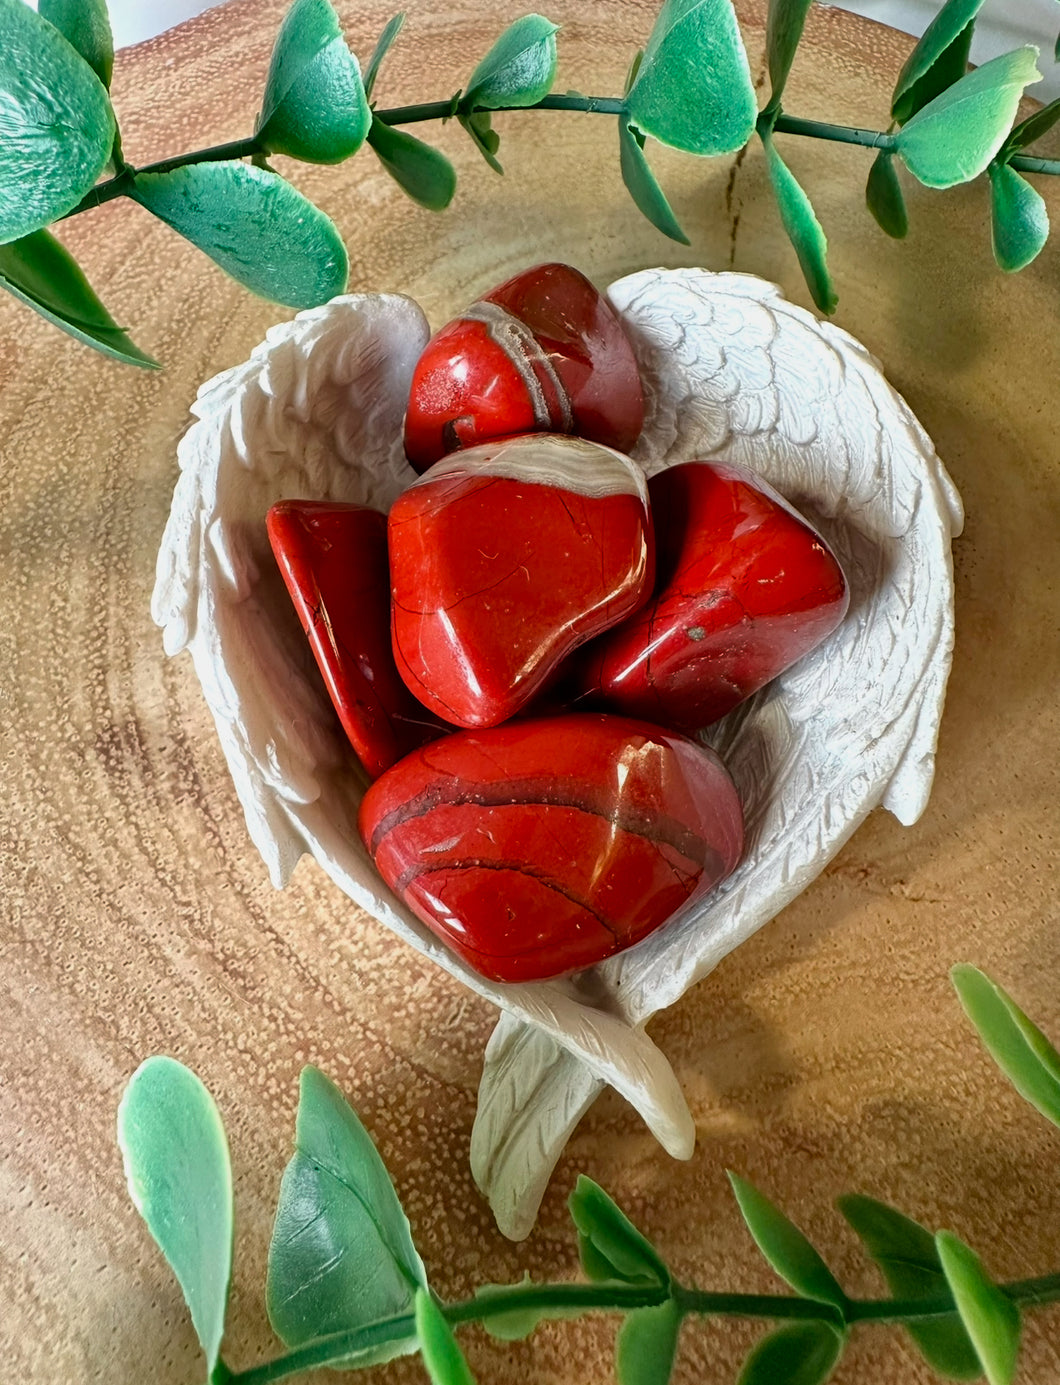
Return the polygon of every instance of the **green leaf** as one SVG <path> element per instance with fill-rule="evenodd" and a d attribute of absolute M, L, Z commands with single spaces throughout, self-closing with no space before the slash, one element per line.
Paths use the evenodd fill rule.
<path fill-rule="evenodd" d="M 951 979 L 965 1010 L 990 1054 L 1021 1095 L 1055 1125 L 1060 1126 L 1060 1054 L 1005 991 L 979 970 L 969 965 L 959 965 L 951 970 Z"/>
<path fill-rule="evenodd" d="M 427 1289 L 424 1267 L 412 1241 L 409 1225 L 385 1167 L 368 1134 L 336 1087 L 320 1071 L 308 1066 L 302 1072 L 294 1154 L 283 1177 L 268 1261 L 267 1306 L 272 1327 L 291 1348 L 330 1333 L 355 1329 L 378 1320 L 412 1312 L 417 1288 Z M 353 1359 L 359 1365 L 378 1363 L 415 1349 L 416 1339 L 411 1337 L 360 1352 Z"/>
<path fill-rule="evenodd" d="M 743 146 L 754 132 L 757 104 L 745 50 L 730 0 L 665 0 L 650 36 L 640 68 L 629 91 L 628 110 L 630 120 L 643 133 L 686 152 L 702 155 L 730 154 Z"/>
<path fill-rule="evenodd" d="M 760 126 L 760 133 L 767 156 L 767 169 L 784 228 L 796 252 L 805 280 L 817 307 L 828 315 L 835 311 L 838 300 L 827 266 L 827 240 L 807 196 L 776 150 L 769 126 L 764 123 Z"/>
<path fill-rule="evenodd" d="M 234 1221 L 230 1159 L 222 1121 L 214 1102 L 200 1080 L 182 1064 L 167 1057 L 151 1057 L 132 1075 L 118 1110 L 118 1136 L 131 1198 L 178 1279 L 211 1372 L 218 1362 L 231 1272 Z"/>
<path fill-rule="evenodd" d="M 0 247 L 0 285 L 71 336 L 106 354 L 131 364 L 158 369 L 158 363 L 138 348 L 115 322 L 92 289 L 76 261 L 48 230 L 40 230 Z"/>
<path fill-rule="evenodd" d="M 492 128 L 490 111 L 480 111 L 467 115 L 462 114 L 457 116 L 458 121 L 468 134 L 491 168 L 499 174 L 503 174 L 503 168 L 495 156 L 500 144 L 499 136 Z"/>
<path fill-rule="evenodd" d="M 940 1260 L 960 1315 L 978 1355 L 990 1385 L 1010 1385 L 1014 1378 L 1020 1335 L 1020 1315 L 1017 1307 L 986 1274 L 977 1255 L 952 1233 L 942 1231 L 937 1234 L 936 1242 Z"/>
<path fill-rule="evenodd" d="M 752 1350 L 739 1375 L 737 1385 L 812 1385 L 823 1385 L 839 1360 L 843 1345 L 842 1339 L 835 1329 L 823 1322 L 807 1321 L 788 1324 L 763 1337 Z"/>
<path fill-rule="evenodd" d="M 390 126 L 373 116 L 368 142 L 387 171 L 411 198 L 430 210 L 438 211 L 448 207 L 454 195 L 456 186 L 456 173 L 451 163 L 442 153 L 411 135 Z"/>
<path fill-rule="evenodd" d="M 927 27 L 901 70 L 893 92 L 891 114 L 899 124 L 903 124 L 950 85 L 965 74 L 975 19 L 985 0 L 948 0 Z"/>
<path fill-rule="evenodd" d="M 401 12 L 392 17 L 381 33 L 364 75 L 364 87 L 367 99 L 371 97 L 382 61 L 403 27 L 406 17 L 405 13 Z"/>
<path fill-rule="evenodd" d="M 946 1295 L 948 1287 L 933 1235 L 919 1224 L 886 1204 L 862 1195 L 850 1195 L 839 1198 L 837 1206 L 882 1272 L 892 1294 L 899 1299 L 939 1299 Z M 958 1316 L 954 1315 L 904 1325 L 929 1365 L 939 1374 L 951 1379 L 972 1380 L 981 1374 L 978 1356 Z"/>
<path fill-rule="evenodd" d="M 415 1292 L 415 1320 L 421 1353 L 432 1385 L 475 1385 L 475 1380 L 448 1323 L 427 1289 L 420 1287 Z"/>
<path fill-rule="evenodd" d="M 874 218 L 887 235 L 897 239 L 903 239 L 908 233 L 908 218 L 903 194 L 892 154 L 886 150 L 880 150 L 871 167 L 866 187 L 866 203 Z"/>
<path fill-rule="evenodd" d="M 94 71 L 104 87 L 109 89 L 113 70 L 114 47 L 106 0 L 39 0 L 38 13 L 62 34 Z"/>
<path fill-rule="evenodd" d="M 997 57 L 969 73 L 919 111 L 895 134 L 895 145 L 907 167 L 926 186 L 942 188 L 968 181 L 983 172 L 1002 146 L 1014 119 L 1024 87 L 1042 78 L 1036 67 L 1037 48 L 1028 46 Z"/>
<path fill-rule="evenodd" d="M 1001 157 L 1006 157 L 1027 147 L 1048 132 L 1060 119 L 1060 97 L 1016 125 L 1010 133 L 1001 152 Z"/>
<path fill-rule="evenodd" d="M 623 182 L 639 210 L 662 233 L 674 240 L 687 245 L 690 241 L 679 224 L 666 197 L 658 183 L 643 152 L 644 137 L 622 115 L 619 119 L 620 166 Z"/>
<path fill-rule="evenodd" d="M 348 260 L 342 240 L 330 219 L 276 173 L 237 162 L 192 164 L 167 173 L 137 175 L 131 196 L 210 256 L 220 267 L 257 295 L 298 309 L 319 305 L 345 290 L 348 276 Z"/>
<path fill-rule="evenodd" d="M 272 56 L 261 115 L 255 132 L 265 152 L 286 154 L 311 163 L 335 164 L 351 156 L 365 140 L 372 119 L 357 60 L 345 43 L 337 15 L 328 0 L 295 0 L 281 27 Z"/>
<path fill-rule="evenodd" d="M 667 1385 L 672 1373 L 683 1315 L 675 1300 L 670 1299 L 659 1305 L 637 1309 L 628 1313 L 617 1335 L 615 1369 L 617 1385 Z"/>
<path fill-rule="evenodd" d="M 510 1341 L 521 1340 L 531 1335 L 541 1322 L 583 1316 L 583 1310 L 578 1307 L 563 1308 L 530 1306 L 518 1301 L 526 1296 L 525 1291 L 534 1294 L 534 1286 L 529 1274 L 524 1274 L 523 1280 L 515 1284 L 487 1284 L 476 1289 L 475 1298 L 484 1309 L 488 1307 L 495 1310 L 498 1305 L 503 1311 L 492 1311 L 481 1319 L 481 1326 L 491 1335 L 500 1340 Z M 613 1278 L 610 1273 L 602 1278 Z M 514 1300 L 514 1306 L 508 1307 Z"/>
<path fill-rule="evenodd" d="M 54 27 L 20 0 L 0 0 L 0 169 L 0 243 L 19 239 L 66 215 L 94 185 L 111 155 L 116 126 L 106 90 L 91 68 Z"/>
<path fill-rule="evenodd" d="M 992 214 L 992 247 L 996 262 L 1005 272 L 1016 272 L 1028 265 L 1043 249 L 1048 239 L 1050 227 L 1046 204 L 1038 192 L 1008 164 L 995 161 L 989 167 Z"/>
<path fill-rule="evenodd" d="M 530 14 L 515 21 L 500 37 L 472 73 L 460 103 L 460 111 L 466 115 L 476 107 L 493 109 L 503 106 L 527 107 L 537 104 L 550 90 L 555 78 L 557 59 L 556 33 L 559 27 L 539 14 Z"/>
<path fill-rule="evenodd" d="M 531 1335 L 540 1323 L 556 1315 L 548 1311 L 526 1307 L 515 1307 L 509 1311 L 493 1314 L 482 1319 L 481 1325 L 491 1335 L 500 1340 L 510 1341 L 521 1340 Z M 519 1285 L 505 1285 L 487 1284 L 475 1289 L 475 1298 L 485 1303 L 498 1299 L 502 1301 L 524 1286 L 532 1284 L 528 1272 Z"/>
<path fill-rule="evenodd" d="M 845 1293 L 820 1255 L 801 1231 L 768 1199 L 751 1184 L 730 1171 L 728 1175 L 745 1222 L 760 1250 L 773 1269 L 801 1295 L 834 1306 L 842 1316 L 847 1301 Z"/>
<path fill-rule="evenodd" d="M 669 1270 L 654 1247 L 637 1229 L 602 1188 L 590 1179 L 581 1175 L 567 1204 L 579 1235 L 579 1245 L 583 1269 L 592 1280 L 618 1280 L 630 1283 L 649 1283 L 668 1288 L 670 1283 Z"/>
<path fill-rule="evenodd" d="M 771 85 L 771 96 L 767 109 L 779 109 L 781 98 L 803 31 L 806 18 L 813 0 L 770 0 L 766 33 L 768 62 Z"/>

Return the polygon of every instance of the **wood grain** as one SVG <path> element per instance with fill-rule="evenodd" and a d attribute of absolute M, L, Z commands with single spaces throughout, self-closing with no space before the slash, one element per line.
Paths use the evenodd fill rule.
<path fill-rule="evenodd" d="M 1022 1278 L 1060 1265 L 1056 1135 L 999 1078 L 970 1035 L 945 977 L 959 959 L 985 966 L 1055 1035 L 1060 1033 L 1057 903 L 1060 460 L 1055 399 L 1060 276 L 1056 244 L 1015 279 L 992 266 L 985 188 L 910 192 L 910 240 L 890 243 L 863 210 L 865 151 L 791 139 L 782 145 L 829 235 L 841 301 L 836 321 L 870 346 L 932 434 L 968 505 L 967 534 L 956 544 L 958 641 L 932 805 L 912 830 L 877 813 L 812 889 L 652 1027 L 689 1095 L 700 1137 L 690 1165 L 671 1163 L 617 1097 L 602 1097 L 570 1143 L 529 1242 L 505 1243 L 472 1185 L 466 1161 L 481 1055 L 494 1014 L 355 909 L 307 862 L 284 893 L 274 893 L 250 844 L 188 660 L 166 661 L 148 610 L 155 556 L 176 474 L 175 447 L 198 383 L 244 357 L 282 311 L 251 298 L 137 207 L 112 204 L 62 229 L 117 318 L 167 366 L 160 376 L 120 369 L 62 337 L 12 302 L 0 303 L 0 743 L 4 769 L 0 1010 L 0 1280 L 6 1292 L 0 1328 L 4 1376 L 25 1382 L 192 1382 L 202 1367 L 177 1288 L 128 1201 L 114 1137 L 115 1108 L 127 1077 L 146 1054 L 167 1051 L 194 1066 L 217 1097 L 229 1126 L 237 1185 L 237 1269 L 225 1355 L 239 1368 L 275 1350 L 261 1303 L 268 1232 L 303 1063 L 318 1063 L 348 1092 L 390 1164 L 438 1293 L 460 1297 L 482 1280 L 574 1275 L 577 1258 L 563 1203 L 578 1170 L 605 1184 L 660 1246 L 678 1275 L 707 1287 L 774 1288 L 735 1213 L 722 1169 L 734 1166 L 774 1197 L 814 1236 L 854 1294 L 879 1289 L 830 1203 L 842 1190 L 868 1191 L 973 1241 L 997 1275 Z M 765 183 L 760 150 L 708 163 L 653 149 L 653 161 L 693 244 L 674 247 L 641 220 L 621 190 L 611 122 L 572 114 L 499 117 L 506 177 L 499 182 L 452 125 L 431 132 L 461 174 L 456 206 L 437 218 L 408 204 L 366 153 L 340 170 L 296 170 L 296 182 L 333 215 L 350 244 L 353 286 L 411 292 L 437 323 L 484 287 L 534 260 L 569 259 L 602 283 L 647 264 L 729 266 L 777 279 L 797 302 L 808 301 Z M 129 157 L 139 163 L 248 132 L 284 0 L 237 0 L 119 58 L 114 92 Z M 910 39 L 836 11 L 815 7 L 786 101 L 791 112 L 878 127 Z M 457 2 L 442 9 L 415 3 L 377 91 L 386 105 L 455 91 L 516 5 Z M 463 1337 L 480 1381 L 570 1385 L 609 1380 L 613 1325 L 602 1319 L 546 1327 L 529 1343 L 501 1344 L 472 1329 Z M 567 3 L 558 88 L 615 93 L 656 8 L 647 0 Z M 675 1381 L 708 1385 L 734 1380 L 751 1326 L 688 1325 Z M 931 1377 L 896 1332 L 858 1334 L 835 1380 L 914 1385 Z M 1056 1309 L 1029 1318 L 1019 1379 L 1049 1385 L 1060 1378 Z M 354 49 L 366 56 L 390 11 L 378 0 L 339 4 Z M 765 4 L 740 7 L 754 71 L 761 72 Z M 372 1375 L 395 1384 L 424 1378 L 414 1361 Z"/>

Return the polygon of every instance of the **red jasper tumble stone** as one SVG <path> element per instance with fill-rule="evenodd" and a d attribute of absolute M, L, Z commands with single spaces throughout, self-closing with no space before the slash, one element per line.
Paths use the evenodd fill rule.
<path fill-rule="evenodd" d="M 441 461 L 397 498 L 389 517 L 393 649 L 398 668 L 410 690 L 436 715 L 464 728 L 492 726 L 513 716 L 543 689 L 554 669 L 579 644 L 624 619 L 648 596 L 654 576 L 653 546 L 644 475 L 627 457 L 592 443 L 566 436 L 528 435 L 461 452 Z"/>
<path fill-rule="evenodd" d="M 647 937 L 690 899 L 707 892 L 734 869 L 743 848 L 742 814 L 735 788 L 715 753 L 681 736 L 631 719 L 597 714 L 571 714 L 454 734 L 409 755 L 372 785 L 362 800 L 359 829 L 382 877 L 429 928 L 481 975 L 500 982 L 534 981 L 590 966 Z"/>
<path fill-rule="evenodd" d="M 407 752 L 444 733 L 448 728 L 436 721 L 408 691 L 395 668 L 390 639 L 389 577 L 386 541 L 386 516 L 367 507 L 340 503 L 292 500 L 276 503 L 267 514 L 267 527 L 273 552 L 343 726 L 366 771 L 374 779 Z"/>
<path fill-rule="evenodd" d="M 567 265 L 551 263 L 528 269 L 492 290 L 431 338 L 414 371 L 405 423 L 405 450 L 411 464 L 421 472 L 448 453 L 498 437 L 533 431 L 572 433 L 628 453 L 643 427 L 643 399 L 638 367 L 623 327 L 613 309 L 585 276 Z"/>
<path fill-rule="evenodd" d="M 651 478 L 648 485 L 657 542 L 657 583 L 654 597 L 632 617 L 585 649 L 579 675 L 581 697 L 599 697 L 609 709 L 691 731 L 717 720 L 820 643 L 840 623 L 848 607 L 847 583 L 838 562 L 819 534 L 767 483 L 735 465 L 695 461 L 670 467 Z"/>

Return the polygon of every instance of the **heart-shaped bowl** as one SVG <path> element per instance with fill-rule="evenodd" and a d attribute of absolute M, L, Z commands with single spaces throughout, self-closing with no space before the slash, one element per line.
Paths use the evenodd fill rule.
<path fill-rule="evenodd" d="M 849 575 L 852 602 L 844 622 L 817 650 L 702 735 L 726 761 L 744 804 L 747 838 L 744 861 L 716 891 L 690 903 L 643 943 L 578 976 L 520 986 L 488 983 L 443 946 L 378 878 L 355 827 L 365 781 L 339 726 L 269 549 L 264 515 L 277 499 L 304 498 L 357 502 L 385 510 L 415 475 L 404 459 L 400 432 L 413 368 L 430 332 L 413 300 L 393 294 L 348 295 L 272 329 L 248 361 L 202 386 L 179 451 L 181 471 L 159 556 L 152 611 L 170 655 L 189 649 L 255 843 L 279 888 L 308 852 L 355 904 L 501 1009 L 487 1048 L 471 1151 L 472 1169 L 506 1235 L 526 1236 L 555 1163 L 581 1115 L 608 1082 L 632 1102 L 664 1147 L 678 1158 L 692 1154 L 694 1125 L 671 1066 L 643 1028 L 810 883 L 874 807 L 881 805 L 910 825 L 926 806 L 953 640 L 951 541 L 963 521 L 959 496 L 922 428 L 869 353 L 849 335 L 785 300 L 777 287 L 748 275 L 649 269 L 617 281 L 607 292 L 633 343 L 645 385 L 647 422 L 633 455 L 648 474 L 693 457 L 742 463 L 771 483 L 820 529 Z"/>

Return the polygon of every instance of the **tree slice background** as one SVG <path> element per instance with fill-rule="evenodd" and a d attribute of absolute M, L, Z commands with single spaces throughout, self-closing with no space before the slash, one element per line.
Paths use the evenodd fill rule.
<path fill-rule="evenodd" d="M 987 192 L 982 184 L 938 195 L 910 186 L 911 237 L 890 243 L 863 210 L 867 151 L 788 138 L 781 144 L 828 232 L 841 302 L 836 321 L 870 346 L 931 433 L 967 504 L 967 532 L 956 544 L 958 640 L 931 807 L 912 830 L 877 812 L 811 890 L 651 1027 L 687 1091 L 700 1135 L 690 1164 L 671 1162 L 628 1108 L 610 1092 L 587 1115 L 560 1164 L 532 1238 L 517 1247 L 501 1238 L 469 1177 L 467 1154 L 482 1053 L 494 1012 L 358 911 L 307 861 L 277 894 L 251 846 L 188 659 L 166 660 L 148 612 L 155 556 L 176 475 L 175 447 L 198 383 L 243 358 L 284 310 L 253 299 L 138 207 L 114 203 L 62 228 L 110 308 L 167 367 L 155 376 L 111 365 L 39 322 L 13 300 L 0 303 L 0 532 L 0 721 L 4 770 L 0 1008 L 0 1270 L 4 1375 L 25 1382 L 194 1382 L 202 1364 L 177 1287 L 127 1198 L 113 1128 L 122 1085 L 145 1055 L 166 1051 L 193 1066 L 217 1097 L 230 1130 L 237 1194 L 236 1272 L 225 1356 L 239 1368 L 276 1351 L 263 1310 L 265 1258 L 278 1179 L 290 1149 L 299 1068 L 316 1062 L 349 1094 L 390 1166 L 438 1293 L 457 1298 L 485 1280 L 575 1276 L 577 1253 L 564 1202 L 579 1170 L 602 1182 L 658 1244 L 680 1278 L 705 1286 L 762 1292 L 778 1287 L 739 1221 L 722 1169 L 731 1166 L 761 1185 L 812 1235 L 855 1295 L 882 1287 L 830 1203 L 842 1191 L 861 1189 L 971 1240 L 996 1275 L 1016 1279 L 1060 1267 L 1059 1136 L 1012 1092 L 977 1045 L 946 981 L 949 965 L 967 959 L 986 968 L 1059 1035 L 1057 589 L 1060 484 L 1056 400 L 1060 252 L 1054 244 L 1021 276 L 1003 277 L 990 260 Z M 349 241 L 353 288 L 410 292 L 437 324 L 488 285 L 536 260 L 567 259 L 603 283 L 647 264 L 693 264 L 758 272 L 808 301 L 765 183 L 761 152 L 707 162 L 650 150 L 692 247 L 666 242 L 633 210 L 619 182 L 615 128 L 608 118 L 535 113 L 498 117 L 506 178 L 491 174 L 456 125 L 421 130 L 454 158 L 461 178 L 455 208 L 437 217 L 409 204 L 366 151 L 339 170 L 296 170 L 297 183 L 332 214 Z M 127 152 L 137 164 L 249 132 L 284 0 L 237 0 L 119 58 L 114 89 Z M 814 8 L 787 95 L 790 111 L 879 129 L 909 38 L 834 10 Z M 378 87 L 383 105 L 448 95 L 520 6 L 414 4 Z M 480 1381 L 578 1385 L 611 1379 L 612 1320 L 546 1326 L 528 1343 L 500 1344 L 473 1328 L 461 1335 Z M 581 1 L 548 12 L 564 23 L 558 88 L 614 94 L 651 26 L 654 3 Z M 690 1322 L 674 1379 L 683 1385 L 731 1382 L 758 1328 Z M 932 1378 L 896 1330 L 858 1333 L 836 1379 L 902 1385 Z M 1056 1309 L 1028 1318 L 1020 1380 L 1043 1385 L 1060 1379 Z M 338 3 L 351 42 L 365 59 L 390 11 L 377 0 Z M 765 3 L 740 6 L 754 72 L 761 77 Z M 371 1378 L 422 1381 L 417 1361 L 399 1361 Z"/>

